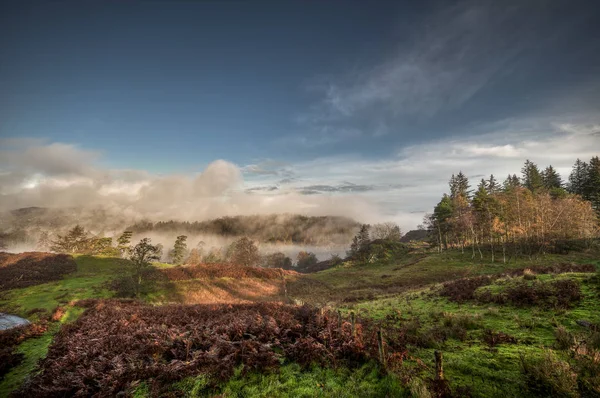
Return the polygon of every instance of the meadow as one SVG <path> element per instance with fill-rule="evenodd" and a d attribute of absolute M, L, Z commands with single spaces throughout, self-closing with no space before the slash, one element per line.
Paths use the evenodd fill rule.
<path fill-rule="evenodd" d="M 64 396 L 83 395 L 113 396 L 120 393 L 129 396 L 321 397 L 542 396 L 600 396 L 600 276 L 600 255 L 592 251 L 499 262 L 472 261 L 471 255 L 452 250 L 441 254 L 415 250 L 387 263 L 355 264 L 348 262 L 318 273 L 301 275 L 291 271 L 179 267 L 156 263 L 145 277 L 135 299 L 130 285 L 133 269 L 128 260 L 97 256 L 75 256 L 76 271 L 62 275 L 62 279 L 0 292 L 0 311 L 28 318 L 36 329 L 17 339 L 12 354 L 20 358 L 0 379 L 0 395 Z M 443 354 L 443 379 L 436 375 L 435 352 Z"/>

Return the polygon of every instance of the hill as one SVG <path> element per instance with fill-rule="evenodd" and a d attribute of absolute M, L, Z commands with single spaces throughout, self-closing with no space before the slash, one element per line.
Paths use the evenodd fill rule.
<path fill-rule="evenodd" d="M 593 396 L 600 392 L 599 365 L 594 359 L 600 349 L 600 302 L 599 253 L 592 251 L 514 260 L 510 262 L 473 261 L 470 255 L 451 250 L 440 254 L 414 249 L 388 262 L 361 263 L 343 262 L 327 270 L 305 275 L 277 269 L 256 269 L 223 265 L 177 266 L 155 263 L 144 276 L 136 301 L 117 299 L 132 293 L 127 284 L 132 283 L 133 267 L 127 260 L 89 256 L 76 256 L 77 269 L 53 281 L 5 291 L 0 298 L 0 311 L 25 317 L 33 323 L 10 336 L 0 333 L 0 340 L 12 342 L 4 364 L 12 363 L 0 385 L 0 396 L 20 388 L 19 394 L 55 391 L 50 396 L 81 394 L 154 396 L 158 395 L 195 396 L 406 396 L 424 394 L 452 396 L 548 396 L 549 391 L 559 391 L 565 396 Z M 444 379 L 435 379 L 435 350 L 444 353 Z M 93 334 L 108 337 L 93 344 L 82 344 Z M 27 384 L 21 383 L 38 365 L 41 372 Z M 74 369 L 69 379 L 55 367 Z M 120 362 L 118 373 L 105 366 Z M 87 361 L 102 352 L 103 361 Z M 98 379 L 110 378 L 112 383 L 102 384 Z M 214 332 L 223 337 L 214 341 Z"/>

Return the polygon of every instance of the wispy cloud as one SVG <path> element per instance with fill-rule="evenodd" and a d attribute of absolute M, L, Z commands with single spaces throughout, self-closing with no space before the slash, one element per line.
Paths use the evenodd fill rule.
<path fill-rule="evenodd" d="M 342 141 L 365 139 L 372 139 L 401 132 L 404 126 L 416 123 L 427 126 L 427 121 L 456 111 L 507 75 L 519 72 L 516 67 L 523 56 L 527 56 L 531 49 L 548 46 L 573 23 L 571 16 L 566 15 L 559 21 L 550 22 L 548 12 L 555 9 L 540 1 L 522 2 L 497 2 L 485 1 L 465 1 L 443 5 L 413 28 L 409 37 L 401 37 L 394 51 L 384 58 L 358 61 L 361 66 L 350 71 L 340 71 L 338 75 L 320 76 L 310 83 L 309 89 L 314 98 L 312 105 L 295 119 L 302 133 L 286 137 L 279 142 L 309 147 L 329 145 Z"/>

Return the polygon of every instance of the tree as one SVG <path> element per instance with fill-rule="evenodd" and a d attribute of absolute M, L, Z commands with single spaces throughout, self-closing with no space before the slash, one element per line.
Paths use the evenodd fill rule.
<path fill-rule="evenodd" d="M 569 176 L 569 182 L 567 186 L 567 190 L 571 193 L 583 196 L 584 192 L 584 187 L 586 183 L 587 177 L 587 172 L 588 168 L 587 164 L 579 159 L 577 159 Z"/>
<path fill-rule="evenodd" d="M 98 238 L 93 238 L 89 240 L 88 248 L 86 253 L 98 255 L 115 256 L 120 254 L 117 248 L 112 247 L 112 238 L 108 237 L 102 237 Z"/>
<path fill-rule="evenodd" d="M 183 235 L 179 235 L 176 239 L 174 247 L 169 254 L 171 259 L 172 263 L 178 265 L 182 264 L 187 252 L 187 243 L 186 245 L 187 236 Z"/>
<path fill-rule="evenodd" d="M 455 177 L 454 173 L 451 178 L 449 183 L 450 191 L 450 196 L 453 200 L 459 196 L 463 196 L 465 198 L 469 198 L 471 192 L 469 189 L 470 187 L 468 179 L 461 170 Z"/>
<path fill-rule="evenodd" d="M 450 229 L 450 221 L 453 212 L 451 199 L 448 195 L 444 194 L 440 202 L 435 207 L 431 218 L 432 226 L 436 232 L 438 243 L 439 251 L 442 251 L 442 244 L 447 250 L 448 244 L 447 236 Z"/>
<path fill-rule="evenodd" d="M 262 266 L 265 268 L 275 268 L 290 269 L 292 266 L 292 259 L 281 252 L 276 252 L 263 256 L 262 261 Z"/>
<path fill-rule="evenodd" d="M 63 253 L 81 253 L 85 251 L 89 243 L 88 238 L 88 234 L 83 227 L 77 225 L 69 231 L 66 235 L 58 235 L 56 240 L 52 242 L 51 249 L 53 251 Z"/>
<path fill-rule="evenodd" d="M 260 256 L 258 248 L 254 242 L 250 238 L 244 237 L 230 244 L 227 257 L 230 261 L 235 264 L 247 266 L 257 266 L 260 261 Z"/>
<path fill-rule="evenodd" d="M 536 192 L 540 190 L 544 186 L 544 182 L 541 174 L 537 165 L 529 160 L 526 161 L 521 171 L 522 171 L 523 186 L 524 186 L 532 192 Z"/>
<path fill-rule="evenodd" d="M 510 191 L 521 186 L 519 179 L 516 175 L 516 174 L 511 175 L 509 174 L 503 184 L 503 188 L 505 192 Z"/>
<path fill-rule="evenodd" d="M 392 240 L 399 241 L 402 237 L 401 231 L 399 226 L 392 222 L 388 222 L 384 223 L 376 224 L 372 227 L 370 234 L 372 239 L 379 239 Z"/>
<path fill-rule="evenodd" d="M 354 237 L 348 253 L 348 256 L 354 259 L 361 260 L 365 260 L 366 251 L 370 242 L 370 225 L 366 224 L 362 224 L 360 229 L 356 236 Z"/>
<path fill-rule="evenodd" d="M 563 184 L 561 177 L 551 165 L 550 165 L 541 173 L 544 188 L 548 190 L 562 188 Z"/>
<path fill-rule="evenodd" d="M 585 175 L 585 179 L 583 185 L 583 198 L 591 202 L 593 208 L 600 214 L 600 158 L 597 156 L 591 158 L 588 164 Z"/>
<path fill-rule="evenodd" d="M 190 252 L 190 253 L 188 257 L 185 262 L 187 264 L 197 265 L 202 263 L 202 255 L 201 250 L 197 248 L 193 248 Z"/>
<path fill-rule="evenodd" d="M 493 174 L 491 174 L 489 179 L 486 184 L 487 191 L 492 195 L 497 194 L 500 190 L 500 186 Z"/>
<path fill-rule="evenodd" d="M 297 256 L 297 262 L 296 266 L 300 268 L 304 268 L 315 264 L 319 261 L 318 260 L 315 254 L 311 252 L 304 251 L 300 251 Z"/>
<path fill-rule="evenodd" d="M 149 267 L 152 261 L 158 261 L 161 257 L 161 248 L 157 245 L 151 245 L 151 238 L 144 238 L 137 244 L 136 244 L 130 252 L 130 259 L 134 266 L 139 288 L 142 282 L 142 277 L 143 271 Z"/>
<path fill-rule="evenodd" d="M 122 257 L 127 255 L 127 254 L 130 249 L 130 245 L 133 232 L 131 231 L 124 231 L 121 235 L 117 240 L 117 248 L 120 252 Z"/>

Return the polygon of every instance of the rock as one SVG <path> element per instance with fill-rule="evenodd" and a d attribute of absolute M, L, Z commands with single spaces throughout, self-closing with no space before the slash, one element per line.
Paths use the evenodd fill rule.
<path fill-rule="evenodd" d="M 30 324 L 31 323 L 27 320 L 14 315 L 0 313 L 0 330 L 5 330 L 13 328 L 18 326 Z"/>

